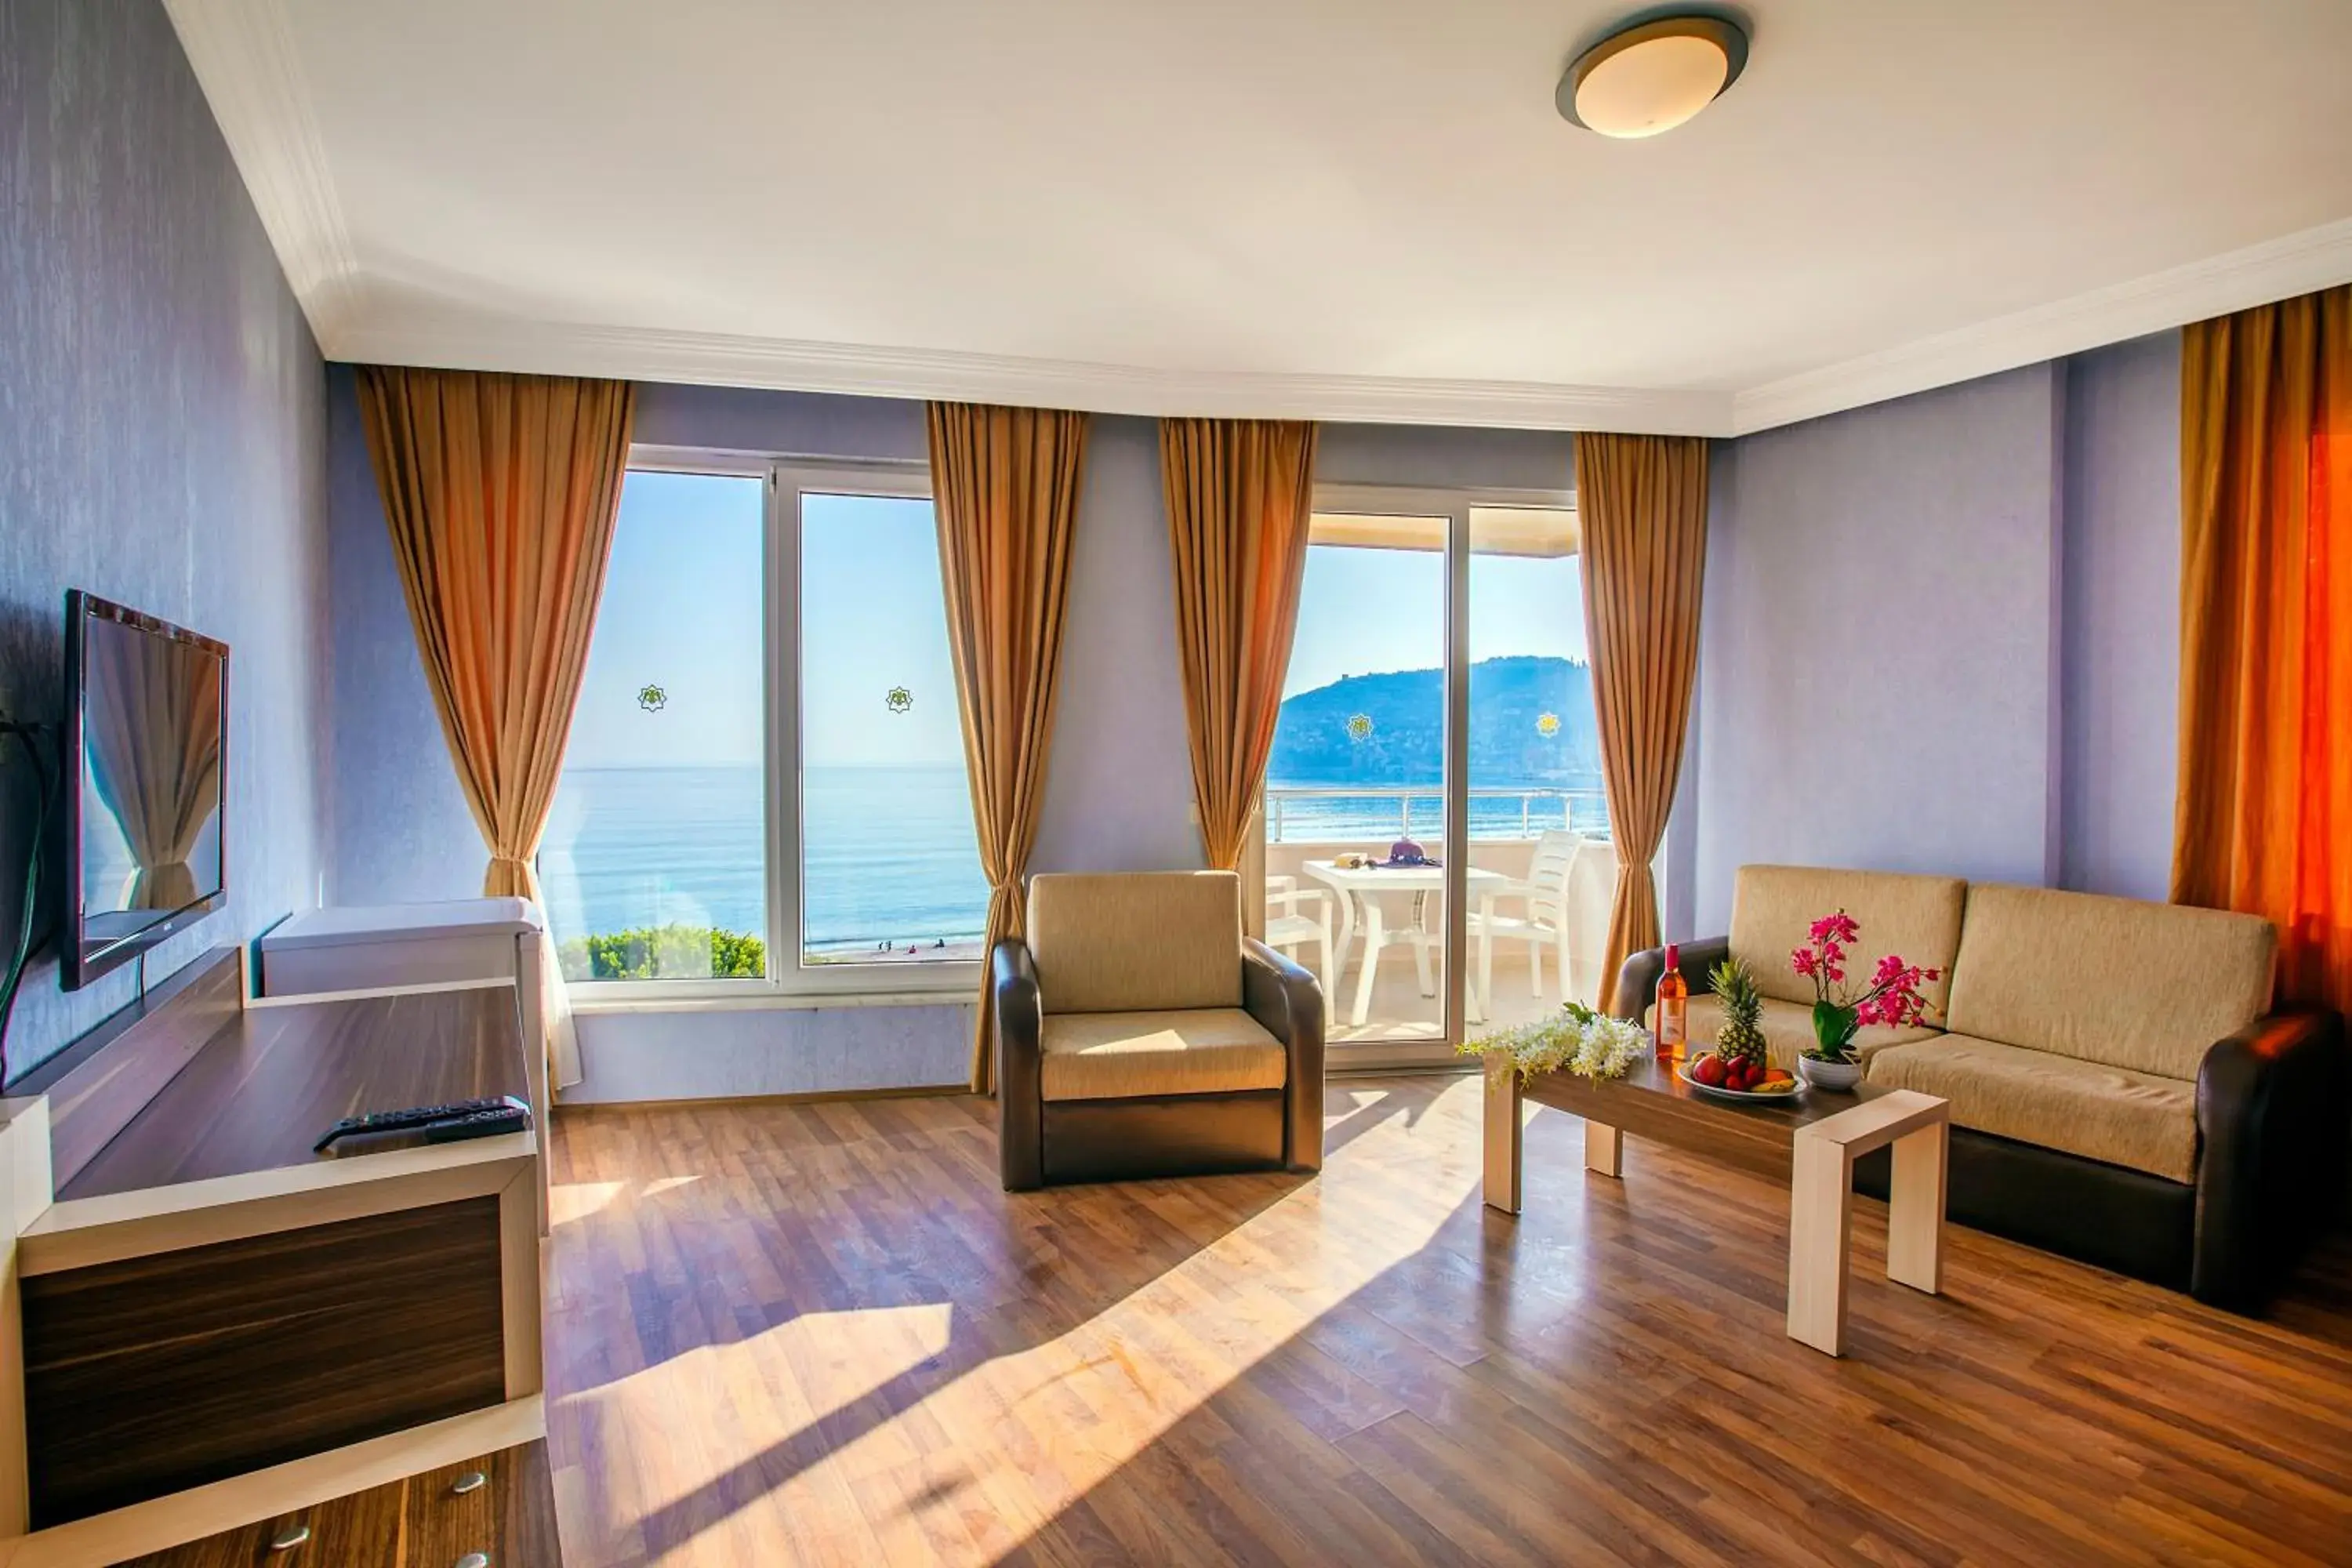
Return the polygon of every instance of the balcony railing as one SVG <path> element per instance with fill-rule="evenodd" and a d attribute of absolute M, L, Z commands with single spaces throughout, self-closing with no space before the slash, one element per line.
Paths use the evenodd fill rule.
<path fill-rule="evenodd" d="M 1281 785 L 1265 789 L 1268 842 L 1371 840 L 1416 837 L 1415 825 L 1433 836 L 1441 829 L 1444 793 L 1436 788 Z M 1606 835 L 1608 825 L 1605 793 L 1598 788 L 1475 788 L 1469 789 L 1470 837 L 1475 839 L 1531 838 L 1546 829 L 1570 827 L 1587 834 Z"/>

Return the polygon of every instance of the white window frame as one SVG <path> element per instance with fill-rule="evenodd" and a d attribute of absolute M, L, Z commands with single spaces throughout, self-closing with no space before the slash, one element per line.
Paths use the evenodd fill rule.
<path fill-rule="evenodd" d="M 801 766 L 801 571 L 803 496 L 814 493 L 933 500 L 929 466 L 920 460 L 851 460 L 688 447 L 634 446 L 627 467 L 632 470 L 757 479 L 764 481 L 762 629 L 763 802 L 767 906 L 763 926 L 769 973 L 762 979 L 698 979 L 576 982 L 568 990 L 573 1012 L 661 1012 L 939 1003 L 976 994 L 982 961 L 810 965 L 803 963 L 803 859 L 805 827 Z"/>

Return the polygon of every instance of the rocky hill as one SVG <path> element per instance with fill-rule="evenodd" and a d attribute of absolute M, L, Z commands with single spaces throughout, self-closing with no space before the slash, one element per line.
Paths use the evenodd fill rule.
<path fill-rule="evenodd" d="M 1443 671 L 1429 668 L 1349 677 L 1286 700 L 1282 707 L 1267 779 L 1274 785 L 1433 785 L 1440 781 L 1443 727 Z M 1589 668 L 1561 658 L 1523 656 L 1489 659 L 1471 667 L 1471 778 L 1478 787 L 1585 785 L 1598 782 L 1600 761 Z M 1557 718 L 1557 727 L 1543 723 L 1546 715 Z"/>

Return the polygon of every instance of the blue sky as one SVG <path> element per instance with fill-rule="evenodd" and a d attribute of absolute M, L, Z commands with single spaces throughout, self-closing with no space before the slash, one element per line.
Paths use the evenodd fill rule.
<path fill-rule="evenodd" d="M 1444 563 L 1439 552 L 1311 546 L 1285 696 L 1318 689 L 1344 676 L 1437 667 L 1444 658 Z M 1471 656 L 1474 662 L 1506 655 L 1534 654 L 1584 658 L 1586 647 L 1577 560 L 1473 554 L 1470 584 Z"/>
<path fill-rule="evenodd" d="M 762 756 L 762 480 L 633 471 L 625 483 L 608 578 L 567 757 L 573 767 L 757 764 Z M 959 765 L 962 754 L 929 501 L 812 495 L 804 500 L 801 622 L 804 762 L 808 766 Z M 1347 675 L 1436 666 L 1444 658 L 1443 556 L 1437 552 L 1317 547 L 1311 550 L 1286 695 L 1314 689 Z M 1576 561 L 1477 555 L 1471 561 L 1473 660 L 1511 654 L 1585 655 Z M 650 712 L 638 697 L 646 686 L 659 686 L 665 700 Z M 912 700 L 905 713 L 889 710 L 891 689 L 904 688 Z"/>

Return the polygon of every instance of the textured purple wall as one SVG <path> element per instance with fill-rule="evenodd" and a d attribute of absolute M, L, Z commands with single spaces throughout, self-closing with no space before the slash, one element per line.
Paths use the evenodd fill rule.
<path fill-rule="evenodd" d="M 1737 866 L 1767 861 L 1958 873 L 1975 879 L 2044 884 L 2057 876 L 2059 602 L 2064 366 L 2044 364 L 1758 435 L 1719 447 L 1703 624 L 1695 886 L 1697 928 L 1725 930 Z"/>
<path fill-rule="evenodd" d="M 1680 936 L 1724 930 L 1737 866 L 1765 860 L 1926 870 L 2162 899 L 2168 880 L 2177 737 L 2179 335 L 2168 331 L 2078 356 L 1717 445 L 1702 663 L 1696 794 L 1675 828 L 1696 912 Z"/>
<path fill-rule="evenodd" d="M 2180 520 L 2179 482 L 2179 334 L 2165 332 L 2076 357 L 2069 365 L 2063 612 L 2065 667 L 2061 881 L 2066 888 L 2161 900 L 2168 891 L 2177 769 Z"/>
<path fill-rule="evenodd" d="M 151 982 L 213 944 L 243 940 L 286 910 L 317 902 L 327 795 L 323 376 L 319 354 L 163 8 L 152 0 L 7 0 L 0 5 L 0 709 L 52 721 L 61 710 L 62 593 L 78 585 L 220 637 L 231 643 L 230 905 L 151 955 Z M 19 1072 L 131 999 L 135 981 L 127 968 L 71 996 L 59 992 L 53 961 L 30 972 L 8 1041 L 8 1069 Z M 25 768 L 11 759 L 0 836 L 0 889 L 20 887 L 30 809 Z M 14 944 L 16 898 L 0 899 L 0 941 Z"/>
<path fill-rule="evenodd" d="M 1199 865 L 1174 633 L 1171 571 L 1153 421 L 1098 415 L 1089 431 L 1055 745 L 1034 865 L 1037 869 L 1181 868 Z M 484 855 L 450 769 L 414 647 L 361 430 L 350 370 L 337 365 L 329 374 L 335 639 L 336 856 L 330 896 L 340 904 L 473 896 Z M 911 401 L 650 384 L 642 389 L 635 437 L 641 443 L 853 459 L 921 459 L 927 455 L 921 405 Z M 1341 482 L 1560 488 L 1570 482 L 1572 438 L 1558 433 L 1333 425 L 1324 432 L 1318 477 Z"/>
<path fill-rule="evenodd" d="M 1077 531 L 1055 743 L 1034 868 L 1182 868 L 1199 865 L 1174 627 L 1172 581 L 1154 423 L 1148 419 L 1101 416 L 1092 423 Z M 478 889 L 483 851 L 453 780 L 413 645 L 360 428 L 350 371 L 332 366 L 329 378 L 336 653 L 334 902 L 359 903 L 472 896 Z M 739 1013 L 609 1013 L 583 1015 L 581 1031 L 589 1079 L 579 1098 L 800 1092 L 958 1081 L 964 1076 L 969 1009 L 958 1004 L 892 1011 L 898 1026 L 877 1032 L 871 1011 L 845 1008 Z M 922 459 L 927 451 L 919 402 L 649 384 L 642 391 L 635 437 L 642 443 L 847 458 Z M 1556 433 L 1337 426 L 1325 431 L 1319 477 L 1346 482 L 1559 488 L 1570 482 L 1571 438 Z"/>

